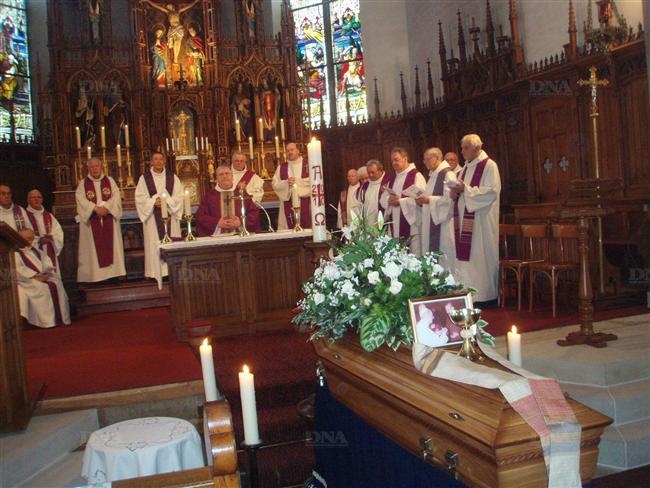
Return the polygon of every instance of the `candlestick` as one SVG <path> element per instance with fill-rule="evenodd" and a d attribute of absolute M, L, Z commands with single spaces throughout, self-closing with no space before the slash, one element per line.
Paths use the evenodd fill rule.
<path fill-rule="evenodd" d="M 125 145 L 128 149 L 130 146 L 130 141 L 129 130 L 128 125 L 125 124 L 124 129 L 125 141 Z"/>
<path fill-rule="evenodd" d="M 307 144 L 311 185 L 312 187 L 311 210 L 313 238 L 313 242 L 323 242 L 327 239 L 325 209 L 325 196 L 322 163 L 321 142 L 314 138 Z"/>
<path fill-rule="evenodd" d="M 241 131 L 240 123 L 239 119 L 236 119 L 235 122 L 235 130 L 236 142 L 240 142 L 241 140 L 241 134 L 240 129 Z"/>
<path fill-rule="evenodd" d="M 188 191 L 187 188 L 184 192 L 184 214 L 187 215 L 191 215 L 191 205 L 189 189 Z"/>
<path fill-rule="evenodd" d="M 122 164 L 121 151 L 121 147 L 118 143 L 116 146 L 116 150 L 117 164 L 118 168 L 121 168 Z"/>
<path fill-rule="evenodd" d="M 260 118 L 258 120 L 258 140 L 261 141 L 264 139 L 264 131 L 263 120 L 264 119 Z"/>
<path fill-rule="evenodd" d="M 212 350 L 212 346 L 207 343 L 207 338 L 205 338 L 200 346 L 200 354 L 205 395 L 206 401 L 216 401 L 220 396 L 217 389 L 214 368 Z"/>
<path fill-rule="evenodd" d="M 250 373 L 247 365 L 243 365 L 243 370 L 239 374 L 240 396 L 241 400 L 245 443 L 248 445 L 254 445 L 262 442 L 259 436 L 254 382 L 254 375 Z"/>
<path fill-rule="evenodd" d="M 275 136 L 274 138 L 275 144 L 275 149 L 276 157 L 279 161 L 280 157 L 280 153 L 279 140 L 278 136 Z"/>
<path fill-rule="evenodd" d="M 251 135 L 248 139 L 249 145 L 249 155 L 251 163 L 253 165 L 254 155 L 253 139 Z"/>
<path fill-rule="evenodd" d="M 161 202 L 161 207 L 160 205 L 162 219 L 163 218 L 168 218 L 168 214 L 167 199 L 167 194 L 163 193 L 160 198 Z"/>
<path fill-rule="evenodd" d="M 281 137 L 282 141 L 284 141 L 286 140 L 285 127 L 284 119 L 282 117 L 280 120 L 280 125 Z"/>
<path fill-rule="evenodd" d="M 515 325 L 513 325 L 511 331 L 507 333 L 507 341 L 508 357 L 510 361 L 514 364 L 518 366 L 522 366 L 522 356 L 521 339 L 521 335 L 517 333 L 517 329 Z"/>
<path fill-rule="evenodd" d="M 80 129 L 77 125 L 75 128 L 76 144 L 76 148 L 79 149 L 81 148 L 81 138 Z"/>
<path fill-rule="evenodd" d="M 92 155 L 92 150 L 90 145 L 88 146 L 87 147 L 87 158 L 90 159 L 91 159 Z"/>
<path fill-rule="evenodd" d="M 106 146 L 105 133 L 105 126 L 101 126 L 100 129 L 100 137 L 101 147 L 103 150 Z"/>

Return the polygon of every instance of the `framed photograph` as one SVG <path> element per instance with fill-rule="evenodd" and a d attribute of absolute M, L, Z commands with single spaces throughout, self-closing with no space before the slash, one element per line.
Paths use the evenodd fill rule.
<path fill-rule="evenodd" d="M 408 303 L 410 319 L 414 334 L 414 341 L 430 347 L 445 347 L 459 343 L 463 340 L 460 333 L 461 328 L 452 322 L 448 315 L 453 309 L 472 308 L 471 294 L 463 295 L 440 297 L 426 297 L 415 299 L 410 299 Z"/>

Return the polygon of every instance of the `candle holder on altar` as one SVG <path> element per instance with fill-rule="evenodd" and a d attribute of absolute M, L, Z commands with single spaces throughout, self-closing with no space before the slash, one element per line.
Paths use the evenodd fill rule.
<path fill-rule="evenodd" d="M 457 355 L 475 362 L 480 362 L 485 361 L 485 357 L 475 339 L 475 325 L 480 318 L 481 313 L 481 309 L 473 308 L 464 308 L 451 311 L 448 315 L 453 322 L 461 328 L 461 336 L 463 339 L 463 343 Z"/>
<path fill-rule="evenodd" d="M 83 178 L 83 163 L 81 157 L 81 147 L 78 147 L 77 150 L 78 154 L 78 158 L 77 160 L 74 164 L 75 184 L 78 184 Z"/>
<path fill-rule="evenodd" d="M 132 174 L 132 163 L 130 157 L 130 148 L 128 144 L 126 147 L 126 157 L 127 173 L 128 171 L 126 186 L 129 187 L 135 187 L 135 183 Z"/>
<path fill-rule="evenodd" d="M 168 229 L 169 217 L 161 217 L 162 219 L 164 230 L 164 235 L 160 242 L 162 243 L 160 244 L 167 244 L 172 242 L 172 240 L 170 236 L 169 237 Z"/>
<path fill-rule="evenodd" d="M 250 488 L 259 488 L 259 477 L 257 457 L 257 452 L 262 446 L 262 442 L 255 444 L 248 444 L 244 442 L 241 446 L 246 452 L 248 456 L 249 464 L 249 478 L 250 476 L 249 484 Z"/>
<path fill-rule="evenodd" d="M 193 219 L 193 215 L 190 213 L 191 214 L 187 214 L 183 215 L 183 219 L 186 221 L 187 225 L 187 234 L 184 239 L 185 242 L 197 241 L 197 236 L 193 233 L 191 223 Z"/>
<path fill-rule="evenodd" d="M 240 215 L 241 225 L 240 230 L 238 234 L 241 237 L 245 237 L 250 235 L 250 233 L 247 229 L 246 224 L 246 215 L 245 200 L 251 199 L 251 197 L 242 193 L 238 195 L 232 197 L 234 198 L 232 199 L 239 200 L 241 213 Z"/>
<path fill-rule="evenodd" d="M 301 211 L 300 206 L 296 207 L 293 207 L 295 223 L 295 225 L 293 229 L 294 232 L 300 232 L 304 230 L 301 226 Z"/>
<path fill-rule="evenodd" d="M 108 176 L 109 174 L 108 167 L 108 163 L 106 159 L 106 148 L 104 147 L 101 148 L 102 152 L 102 164 L 104 175 Z"/>

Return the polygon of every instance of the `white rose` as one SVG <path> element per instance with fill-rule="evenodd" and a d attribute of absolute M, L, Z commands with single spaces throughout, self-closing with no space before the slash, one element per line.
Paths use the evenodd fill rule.
<path fill-rule="evenodd" d="M 365 298 L 363 302 L 364 304 L 364 306 L 369 307 L 372 303 L 372 302 L 369 298 Z"/>
<path fill-rule="evenodd" d="M 390 293 L 394 295 L 398 294 L 401 290 L 403 285 L 400 281 L 396 280 L 391 280 L 391 284 L 389 289 Z"/>
<path fill-rule="evenodd" d="M 454 278 L 450 273 L 445 280 L 446 285 L 450 285 L 452 286 L 456 284 Z"/>
<path fill-rule="evenodd" d="M 329 265 L 331 266 L 327 266 L 324 270 L 324 274 L 325 278 L 332 280 L 333 279 L 338 279 L 340 276 L 340 271 L 336 265 Z"/>
<path fill-rule="evenodd" d="M 348 280 L 346 280 L 341 287 L 341 292 L 345 294 L 350 298 L 354 297 L 356 295 L 356 291 L 352 282 Z"/>
<path fill-rule="evenodd" d="M 363 262 L 363 266 L 367 268 L 368 268 L 372 267 L 374 263 L 373 259 L 369 258 L 366 258 Z"/>
<path fill-rule="evenodd" d="M 436 264 L 433 265 L 433 272 L 437 274 L 439 273 L 443 273 L 444 272 L 444 268 L 440 265 L 436 263 Z"/>
<path fill-rule="evenodd" d="M 370 271 L 372 272 L 368 273 L 368 282 L 373 285 L 378 283 L 380 281 L 380 277 L 378 272 L 376 271 Z"/>
<path fill-rule="evenodd" d="M 384 274 L 392 280 L 396 278 L 400 275 L 402 270 L 396 263 L 392 262 L 388 262 L 388 263 L 384 265 L 381 269 Z"/>
<path fill-rule="evenodd" d="M 325 296 L 324 295 L 320 293 L 316 293 L 314 296 L 314 303 L 317 305 L 324 302 L 325 298 Z"/>

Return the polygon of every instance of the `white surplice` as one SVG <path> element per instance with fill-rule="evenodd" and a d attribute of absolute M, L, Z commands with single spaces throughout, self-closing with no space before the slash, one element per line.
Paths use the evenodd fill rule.
<path fill-rule="evenodd" d="M 261 203 L 264 196 L 264 180 L 256 174 L 254 174 L 246 186 L 246 191 L 256 202 Z M 231 167 L 233 175 L 233 187 L 237 187 L 241 179 L 248 170 L 247 168 L 241 171 L 233 169 L 235 167 Z"/>
<path fill-rule="evenodd" d="M 54 215 L 51 215 L 51 228 L 49 233 L 52 238 L 52 242 L 56 258 L 56 271 L 60 276 L 60 266 L 58 257 L 60 254 L 64 244 L 64 235 L 62 227 Z M 33 215 L 36 221 L 38 229 L 34 229 L 40 235 L 36 235 L 34 245 L 40 249 L 40 237 L 48 234 L 45 224 L 44 217 L 44 213 L 46 210 L 42 207 L 39 211 L 28 205 L 26 211 Z"/>
<path fill-rule="evenodd" d="M 482 150 L 476 159 L 465 163 L 467 170 L 463 179 L 465 187 L 458 200 L 460 227 L 462 229 L 462 221 L 465 208 L 471 212 L 475 212 L 473 227 L 470 261 L 456 261 L 453 274 L 457 282 L 477 289 L 474 301 L 490 301 L 498 298 L 498 265 L 499 211 L 501 184 L 500 176 L 497 164 L 492 159 L 488 160 L 478 186 L 471 187 L 470 185 L 478 163 L 489 156 Z"/>
<path fill-rule="evenodd" d="M 109 176 L 112 196 L 108 201 L 102 201 L 101 185 L 100 185 L 103 174 L 97 179 L 90 177 L 93 182 L 97 199 L 97 205 L 103 206 L 108 209 L 109 213 L 106 218 L 113 218 L 113 263 L 109 266 L 100 268 L 94 242 L 90 221 L 96 204 L 87 199 L 85 192 L 85 177 L 79 184 L 75 193 L 79 223 L 79 241 L 77 278 L 79 282 L 97 282 L 126 274 L 124 258 L 124 252 L 120 220 L 122 216 L 122 205 L 120 191 L 114 180 Z"/>
<path fill-rule="evenodd" d="M 352 212 L 359 213 L 357 208 L 359 204 L 357 197 L 357 192 L 361 184 L 358 183 L 354 185 L 348 185 L 346 196 L 346 221 L 348 226 L 351 222 L 352 216 Z M 341 202 L 339 198 L 337 210 L 337 228 L 341 229 L 343 225 Z"/>
<path fill-rule="evenodd" d="M 380 209 L 379 206 L 379 201 L 381 189 L 384 182 L 383 177 L 375 181 L 369 180 L 367 189 L 362 197 L 363 199 L 361 206 L 365 218 L 368 223 L 373 226 L 377 224 L 378 213 Z"/>
<path fill-rule="evenodd" d="M 272 187 L 280 200 L 280 204 L 278 216 L 278 226 L 277 230 L 285 230 L 289 228 L 284 210 L 284 202 L 291 200 L 291 188 L 289 187 L 288 180 L 283 180 L 280 175 L 281 165 L 278 165 L 274 174 L 272 181 Z M 288 165 L 288 177 L 294 176 L 297 185 L 296 190 L 300 198 L 311 196 L 311 183 L 309 177 L 302 178 L 303 156 L 293 161 L 287 161 Z"/>
<path fill-rule="evenodd" d="M 145 263 L 144 270 L 144 276 L 156 279 L 160 283 L 161 278 L 168 275 L 167 263 L 161 260 L 159 249 L 160 240 L 156 221 L 153 213 L 156 201 L 163 193 L 167 195 L 165 199 L 170 219 L 169 226 L 169 237 L 181 237 L 180 223 L 183 211 L 184 195 L 183 186 L 178 177 L 174 174 L 174 182 L 173 191 L 171 195 L 167 194 L 166 183 L 167 170 L 163 169 L 161 173 L 151 171 L 156 189 L 156 194 L 150 197 L 144 175 L 140 177 L 135 191 L 135 203 L 138 216 L 143 224 L 143 234 Z"/>
<path fill-rule="evenodd" d="M 27 247 L 15 252 L 16 273 L 19 301 L 21 314 L 30 324 L 44 328 L 55 327 L 56 323 L 55 305 L 48 285 L 34 278 L 37 272 L 24 263 L 21 253 L 39 273 L 52 273 L 48 280 L 56 286 L 60 314 L 64 324 L 70 324 L 70 319 L 68 299 L 60 277 L 53 273 L 53 263 L 47 254 L 33 247 Z"/>

